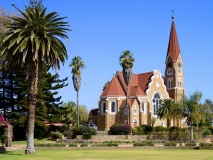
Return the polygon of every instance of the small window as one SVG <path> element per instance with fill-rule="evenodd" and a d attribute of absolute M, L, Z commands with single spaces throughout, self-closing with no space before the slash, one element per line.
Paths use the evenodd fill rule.
<path fill-rule="evenodd" d="M 115 113 L 116 111 L 116 107 L 115 102 L 111 102 L 111 113 Z"/>
<path fill-rule="evenodd" d="M 179 67 L 178 72 L 178 74 L 182 74 L 182 71 Z"/>
<path fill-rule="evenodd" d="M 162 120 L 161 125 L 163 128 L 164 126 L 164 122 Z"/>
<path fill-rule="evenodd" d="M 134 115 L 135 114 L 137 114 L 137 109 L 135 107 L 133 110 Z"/>
<path fill-rule="evenodd" d="M 173 75 L 173 69 L 169 68 L 167 71 L 167 75 Z"/>
<path fill-rule="evenodd" d="M 182 79 L 180 77 L 178 80 L 178 87 L 181 88 L 182 88 Z"/>

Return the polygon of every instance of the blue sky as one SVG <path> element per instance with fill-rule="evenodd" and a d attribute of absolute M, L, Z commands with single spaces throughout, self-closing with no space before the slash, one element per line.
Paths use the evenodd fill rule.
<path fill-rule="evenodd" d="M 71 69 L 69 65 L 73 56 L 81 56 L 87 68 L 82 71 L 82 82 L 79 94 L 79 104 L 86 105 L 87 109 L 97 108 L 100 95 L 101 95 L 104 84 L 112 78 L 116 71 L 122 69 L 119 63 L 119 57 L 124 50 L 129 50 L 134 54 L 136 61 L 132 71 L 135 73 L 140 73 L 152 71 L 158 68 L 164 76 L 165 61 L 170 33 L 172 10 L 174 10 L 175 21 L 176 29 L 178 36 L 182 57 L 184 61 L 185 89 L 187 97 L 197 89 L 203 93 L 203 97 L 202 101 L 209 99 L 213 100 L 212 88 L 213 70 L 212 72 L 213 64 L 213 0 L 200 1 L 190 0 L 151 0 L 147 1 L 143 0 L 43 0 L 43 5 L 47 8 L 48 12 L 57 11 L 61 17 L 66 16 L 72 30 L 69 34 L 69 42 L 64 41 L 68 51 L 69 57 L 66 63 L 57 71 L 62 79 L 68 76 L 68 80 L 69 86 L 60 90 L 59 94 L 64 102 L 72 101 L 76 102 L 76 93 L 73 87 L 71 75 Z M 19 8 L 23 10 L 25 5 L 29 4 L 29 0 L 1 0 L 0 6 L 5 8 L 10 12 L 16 11 L 10 4 L 14 4 Z"/>

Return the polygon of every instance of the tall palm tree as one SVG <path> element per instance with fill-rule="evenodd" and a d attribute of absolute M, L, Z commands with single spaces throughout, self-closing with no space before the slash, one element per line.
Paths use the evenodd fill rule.
<path fill-rule="evenodd" d="M 190 127 L 190 140 L 193 141 L 194 141 L 193 132 L 193 124 L 194 122 L 198 122 L 201 121 L 201 120 L 203 116 L 201 111 L 200 110 L 200 105 L 199 101 L 200 101 L 202 97 L 202 93 L 200 92 L 195 92 L 194 94 L 190 95 L 190 97 L 189 98 L 185 98 L 183 103 L 185 106 L 185 116 L 187 119 L 187 121 Z"/>
<path fill-rule="evenodd" d="M 71 64 L 68 66 L 71 66 L 72 70 L 72 75 L 73 73 L 72 77 L 74 89 L 76 90 L 77 94 L 77 124 L 79 127 L 79 108 L 78 104 L 79 100 L 79 95 L 78 95 L 81 84 L 81 69 L 85 68 L 85 65 L 80 56 L 75 56 L 72 60 Z"/>
<path fill-rule="evenodd" d="M 130 82 L 132 74 L 132 68 L 134 64 L 135 58 L 132 56 L 134 56 L 129 50 L 125 50 L 119 58 L 120 64 L 122 66 L 123 70 L 122 69 L 124 79 L 127 86 L 126 91 L 126 106 L 128 109 L 128 124 L 130 124 L 129 121 L 129 114 L 128 99 L 128 86 Z"/>
<path fill-rule="evenodd" d="M 60 17 L 56 12 L 46 13 L 47 8 L 43 9 L 39 7 L 25 7 L 25 11 L 23 13 L 19 8 L 15 7 L 20 13 L 21 17 L 10 17 L 14 21 L 7 25 L 9 31 L 5 34 L 1 42 L 0 47 L 1 50 L 0 55 L 3 60 L 4 58 L 4 64 L 10 66 L 16 64 L 22 64 L 24 70 L 27 74 L 28 107 L 27 120 L 27 128 L 26 132 L 27 144 L 25 152 L 26 154 L 30 154 L 35 153 L 34 142 L 34 136 L 35 114 L 35 108 L 37 101 L 38 89 L 39 73 L 41 70 L 42 63 L 45 63 L 56 69 L 60 69 L 60 63 L 64 63 L 68 56 L 66 48 L 61 40 L 61 39 L 68 39 L 67 33 L 70 29 L 68 23 L 63 21 L 65 17 Z"/>
<path fill-rule="evenodd" d="M 174 100 L 168 99 L 164 99 L 162 102 L 162 107 L 161 107 L 157 110 L 157 114 L 160 119 L 162 118 L 166 118 L 167 120 L 167 127 L 170 127 L 170 122 L 172 118 L 171 112 L 173 105 L 174 107 L 175 102 Z"/>

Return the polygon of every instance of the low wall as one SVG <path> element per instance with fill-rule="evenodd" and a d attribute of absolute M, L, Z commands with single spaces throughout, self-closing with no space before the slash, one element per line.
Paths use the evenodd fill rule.
<path fill-rule="evenodd" d="M 111 141 L 117 141 L 115 140 L 120 141 L 142 141 L 146 140 L 147 136 L 148 135 L 93 135 L 91 139 L 92 140 L 95 142 Z M 77 135 L 76 139 L 82 139 L 82 135 Z"/>

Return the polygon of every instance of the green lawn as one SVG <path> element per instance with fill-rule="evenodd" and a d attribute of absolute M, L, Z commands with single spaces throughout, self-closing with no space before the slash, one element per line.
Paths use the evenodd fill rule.
<path fill-rule="evenodd" d="M 163 160 L 213 160 L 213 151 L 211 150 L 203 150 L 181 149 L 144 149 L 140 148 L 130 149 L 116 149 L 110 148 L 108 149 L 103 149 L 93 150 L 95 149 L 89 150 L 85 149 L 75 150 L 38 150 L 37 149 L 36 154 L 30 155 L 26 155 L 25 156 L 24 151 L 22 151 L 0 152 L 0 160 L 55 160 L 109 160 Z"/>

